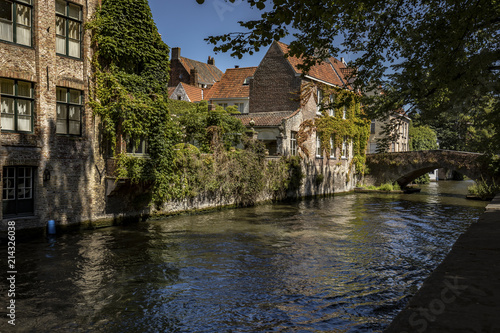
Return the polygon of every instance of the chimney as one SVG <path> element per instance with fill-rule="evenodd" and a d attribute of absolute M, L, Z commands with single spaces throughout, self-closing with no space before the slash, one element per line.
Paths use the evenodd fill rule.
<path fill-rule="evenodd" d="M 172 48 L 172 53 L 171 60 L 175 60 L 180 58 L 181 50 L 179 47 L 174 47 L 176 48 Z"/>
<path fill-rule="evenodd" d="M 198 87 L 199 80 L 198 76 L 198 72 L 196 68 L 194 68 L 190 70 L 190 85 Z"/>
<path fill-rule="evenodd" d="M 346 67 L 347 65 L 347 64 L 343 56 L 342 58 L 341 56 L 340 60 Z"/>
<path fill-rule="evenodd" d="M 239 68 L 239 65 L 235 65 L 234 68 L 237 69 Z"/>
<path fill-rule="evenodd" d="M 208 57 L 207 64 L 210 65 L 214 65 L 214 58 L 209 56 Z"/>

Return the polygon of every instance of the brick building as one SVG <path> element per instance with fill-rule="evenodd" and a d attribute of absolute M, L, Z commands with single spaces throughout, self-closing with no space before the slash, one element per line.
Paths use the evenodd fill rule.
<path fill-rule="evenodd" d="M 63 225 L 89 220 L 103 212 L 103 189 L 102 183 L 103 161 L 99 158 L 94 119 L 91 110 L 87 107 L 89 83 L 91 79 L 91 63 L 90 32 L 84 29 L 84 25 L 92 16 L 98 6 L 99 0 L 46 1 L 38 0 L 0 0 L 0 103 L 1 107 L 0 158 L 2 177 L 2 230 L 8 220 L 16 220 L 18 228 L 41 227 L 51 218 Z"/>
<path fill-rule="evenodd" d="M 253 76 L 257 67 L 249 67 L 241 68 L 237 67 L 235 68 L 227 69 L 223 76 L 221 77 L 220 81 L 216 82 L 207 95 L 211 104 L 218 105 L 225 107 L 234 105 L 238 107 L 238 111 L 242 114 L 249 113 L 249 97 L 250 93 L 249 86 L 250 80 Z"/>
<path fill-rule="evenodd" d="M 170 78 L 168 86 L 171 87 L 177 87 L 180 82 L 199 88 L 209 88 L 213 86 L 215 82 L 219 81 L 223 74 L 223 72 L 215 66 L 214 58 L 209 56 L 206 64 L 205 63 L 187 58 L 181 56 L 181 50 L 178 46 L 172 49 L 171 60 L 171 69 Z"/>
<path fill-rule="evenodd" d="M 319 90 L 307 95 L 300 94 L 304 86 L 320 84 L 327 86 L 350 90 L 353 91 L 346 77 L 347 67 L 343 62 L 332 57 L 314 66 L 305 75 L 298 67 L 303 61 L 296 57 L 284 57 L 288 50 L 288 46 L 280 42 L 274 42 L 269 49 L 250 80 L 250 104 L 249 113 L 238 117 L 249 127 L 251 120 L 254 128 L 258 133 L 258 138 L 265 143 L 270 155 L 296 155 L 301 153 L 297 143 L 297 137 L 300 124 L 306 120 L 313 119 L 319 115 L 319 106 L 323 96 Z M 306 141 L 309 153 L 306 157 L 310 160 L 323 160 L 323 155 L 316 134 Z M 342 146 L 341 151 L 331 153 L 326 160 L 330 163 L 343 163 L 353 155 L 348 153 L 352 148 L 346 141 Z"/>

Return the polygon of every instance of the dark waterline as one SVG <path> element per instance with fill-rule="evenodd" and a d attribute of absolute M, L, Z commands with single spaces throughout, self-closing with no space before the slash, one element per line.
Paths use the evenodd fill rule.
<path fill-rule="evenodd" d="M 429 274 L 443 259 L 456 239 L 484 210 L 485 203 L 466 201 L 464 197 L 469 182 L 440 182 L 424 187 L 421 193 L 411 195 L 351 194 L 284 204 L 265 205 L 193 216 L 182 216 L 128 226 L 61 235 L 51 240 L 43 238 L 17 244 L 16 328 L 7 324 L 6 300 L 1 307 L 0 332 L 319 332 L 380 332 L 385 328 Z M 7 282 L 2 278 L 2 300 L 6 299 Z M 6 245 L 2 244 L 2 257 L 6 258 Z"/>

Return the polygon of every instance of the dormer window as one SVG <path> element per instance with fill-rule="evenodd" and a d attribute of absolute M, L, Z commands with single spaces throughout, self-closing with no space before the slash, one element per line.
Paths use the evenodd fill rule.
<path fill-rule="evenodd" d="M 247 77 L 247 79 L 246 77 L 243 83 L 243 85 L 249 85 L 251 77 Z"/>

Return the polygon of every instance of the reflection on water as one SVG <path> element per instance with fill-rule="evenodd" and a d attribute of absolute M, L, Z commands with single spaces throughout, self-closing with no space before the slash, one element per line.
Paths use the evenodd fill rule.
<path fill-rule="evenodd" d="M 411 195 L 351 194 L 286 204 L 266 205 L 194 216 L 182 216 L 123 227 L 61 235 L 54 240 L 40 239 L 18 244 L 17 319 L 16 329 L 22 332 L 344 332 L 375 332 L 383 330 L 449 250 L 455 240 L 483 211 L 485 203 L 463 200 L 468 182 L 440 182 L 426 186 L 421 193 Z M 2 332 L 8 329 L 6 320 L 1 320 L 0 327 Z M 7 315 L 2 305 L 2 318 Z M 2 280 L 2 290 L 8 285 Z"/>

